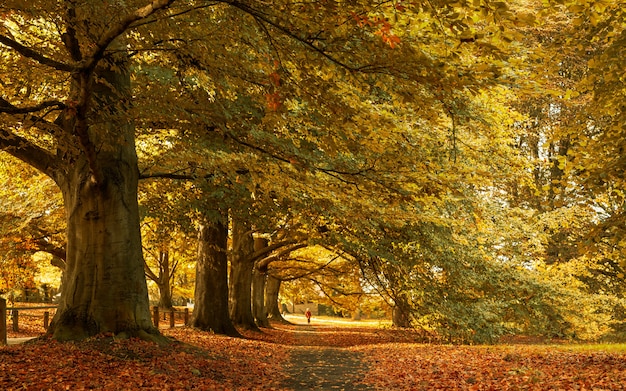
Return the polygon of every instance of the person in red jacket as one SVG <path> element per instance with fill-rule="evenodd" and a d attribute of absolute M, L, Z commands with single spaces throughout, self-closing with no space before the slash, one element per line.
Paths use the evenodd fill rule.
<path fill-rule="evenodd" d="M 310 323 L 312 314 L 309 308 L 307 308 L 305 314 L 305 315 L 307 319 L 307 323 L 311 324 Z"/>

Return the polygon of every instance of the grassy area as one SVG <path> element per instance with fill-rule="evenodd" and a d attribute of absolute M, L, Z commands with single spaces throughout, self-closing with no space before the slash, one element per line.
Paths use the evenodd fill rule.
<path fill-rule="evenodd" d="M 596 352 L 619 353 L 623 354 L 626 353 L 626 343 L 574 343 L 570 344 L 560 345 L 555 345 L 554 348 L 562 350 L 570 351 L 575 352 Z"/>
<path fill-rule="evenodd" d="M 339 327 L 345 326 L 346 327 L 358 327 L 381 328 L 388 328 L 392 326 L 391 320 L 387 319 L 371 319 L 353 320 L 349 318 L 344 318 L 324 316 L 313 316 L 311 322 L 312 324 L 323 325 L 331 325 Z M 305 316 L 300 314 L 288 314 L 283 317 L 290 322 L 297 324 L 306 324 L 307 322 Z"/>

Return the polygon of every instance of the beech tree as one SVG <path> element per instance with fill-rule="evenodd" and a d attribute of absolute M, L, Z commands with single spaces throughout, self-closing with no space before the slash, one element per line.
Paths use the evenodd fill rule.
<path fill-rule="evenodd" d="M 128 111 L 132 98 L 130 64 L 124 36 L 130 26 L 167 7 L 171 1 L 157 1 L 134 9 L 121 4 L 37 1 L 26 5 L 21 2 L 10 2 L 2 7 L 5 18 L 0 39 L 10 69 L 30 86 L 27 94 L 20 93 L 20 87 L 15 84 L 5 89 L 0 110 L 7 120 L 0 131 L 0 144 L 6 151 L 50 176 L 61 189 L 67 214 L 67 260 L 63 283 L 64 291 L 50 330 L 54 338 L 61 340 L 80 339 L 100 332 L 129 333 L 146 337 L 154 333 L 149 310 L 141 247 L 137 193 L 139 174 L 134 138 L 135 129 Z M 26 75 L 18 69 L 37 69 L 41 72 Z M 37 42 L 48 42 L 45 47 L 37 49 Z M 52 28 L 57 21 L 59 29 Z"/>
<path fill-rule="evenodd" d="M 227 275 L 228 271 L 227 243 L 228 239 L 228 222 L 225 214 L 222 221 L 212 222 L 208 220 L 201 223 L 198 230 L 198 256 L 196 270 L 195 303 L 191 321 L 191 326 L 221 334 L 236 336 L 240 335 L 231 320 L 228 303 L 229 292 Z"/>

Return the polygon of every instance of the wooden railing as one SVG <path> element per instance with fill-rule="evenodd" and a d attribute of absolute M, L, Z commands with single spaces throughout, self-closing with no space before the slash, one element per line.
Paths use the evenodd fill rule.
<path fill-rule="evenodd" d="M 19 332 L 19 320 L 20 316 L 19 311 L 45 310 L 43 314 L 43 326 L 44 330 L 48 328 L 50 320 L 50 314 L 49 309 L 56 309 L 56 306 L 22 307 L 7 307 L 6 299 L 0 297 L 0 345 L 7 345 L 7 313 L 11 313 L 12 329 L 13 332 Z M 176 315 L 179 315 L 179 319 L 182 319 L 186 326 L 189 322 L 189 310 L 187 307 L 182 311 L 172 309 L 165 311 L 160 311 L 158 307 L 154 306 L 152 311 L 153 315 L 153 322 L 158 329 L 162 313 L 163 320 L 167 321 L 169 317 L 169 327 L 173 329 L 176 325 Z"/>
<path fill-rule="evenodd" d="M 44 331 L 48 328 L 50 320 L 50 309 L 56 309 L 58 306 L 47 306 L 25 307 L 7 307 L 6 300 L 0 297 L 0 345 L 7 343 L 7 334 L 8 330 L 7 323 L 8 319 L 7 314 L 10 314 L 11 323 L 13 332 L 19 332 L 20 328 L 19 325 L 20 311 L 28 312 L 35 311 L 39 311 L 43 310 L 43 321 L 42 325 Z M 33 315 L 25 315 L 29 317 Z"/>
<path fill-rule="evenodd" d="M 153 319 L 153 325 L 158 329 L 162 312 L 163 321 L 166 321 L 169 316 L 169 327 L 173 329 L 176 325 L 176 314 L 179 314 L 183 321 L 186 326 L 189 322 L 189 309 L 185 307 L 183 311 L 174 310 L 174 308 L 164 311 L 160 311 L 159 306 L 154 306 L 152 311 Z"/>

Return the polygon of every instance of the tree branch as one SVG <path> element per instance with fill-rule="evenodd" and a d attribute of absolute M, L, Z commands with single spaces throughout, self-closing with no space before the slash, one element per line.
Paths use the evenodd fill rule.
<path fill-rule="evenodd" d="M 112 42 L 126 31 L 132 24 L 149 16 L 158 11 L 167 7 L 177 0 L 153 0 L 151 3 L 143 7 L 137 9 L 133 12 L 125 17 L 121 22 L 111 28 L 102 35 L 97 43 L 95 48 L 90 57 L 85 60 L 81 68 L 89 73 L 93 71 L 98 63 L 103 57 L 106 50 Z"/>
<path fill-rule="evenodd" d="M 4 35 L 0 34 L 0 43 L 13 49 L 20 54 L 25 57 L 32 59 L 39 63 L 60 71 L 71 72 L 77 69 L 72 65 L 66 64 L 62 62 L 57 61 L 47 57 L 28 47 Z"/>
<path fill-rule="evenodd" d="M 55 169 L 60 165 L 60 161 L 53 155 L 44 149 L 24 138 L 1 128 L 0 129 L 0 149 L 34 167 L 48 176 L 57 182 L 54 173 Z"/>
<path fill-rule="evenodd" d="M 235 1 L 226 1 L 224 2 L 250 15 L 256 19 L 264 22 L 270 25 L 284 34 L 319 54 L 333 63 L 352 72 L 360 70 L 358 68 L 352 67 L 335 58 L 313 44 L 312 41 L 309 41 L 298 36 L 287 28 L 271 20 L 264 15 L 263 15 L 258 11 L 245 4 Z"/>
<path fill-rule="evenodd" d="M 289 239 L 283 241 L 277 242 L 273 244 L 258 250 L 249 255 L 246 261 L 251 263 L 257 261 L 273 251 L 291 244 L 295 244 L 299 241 L 295 239 Z"/>
<path fill-rule="evenodd" d="M 270 263 L 277 261 L 294 251 L 298 249 L 303 248 L 309 245 L 305 243 L 299 243 L 282 250 L 278 253 L 272 256 L 261 259 L 256 265 L 257 270 L 263 271 L 268 268 Z"/>
<path fill-rule="evenodd" d="M 82 54 L 80 50 L 80 45 L 77 37 L 76 32 L 75 26 L 77 22 L 76 13 L 76 6 L 74 0 L 67 0 L 70 5 L 67 10 L 66 15 L 66 32 L 62 34 L 63 42 L 71 56 L 73 60 L 78 62 L 82 60 Z"/>
<path fill-rule="evenodd" d="M 15 114 L 26 114 L 35 112 L 43 110 L 49 108 L 55 108 L 61 110 L 66 107 L 64 103 L 58 100 L 54 100 L 42 102 L 37 105 L 28 107 L 17 107 L 1 97 L 0 98 L 0 113 Z"/>

